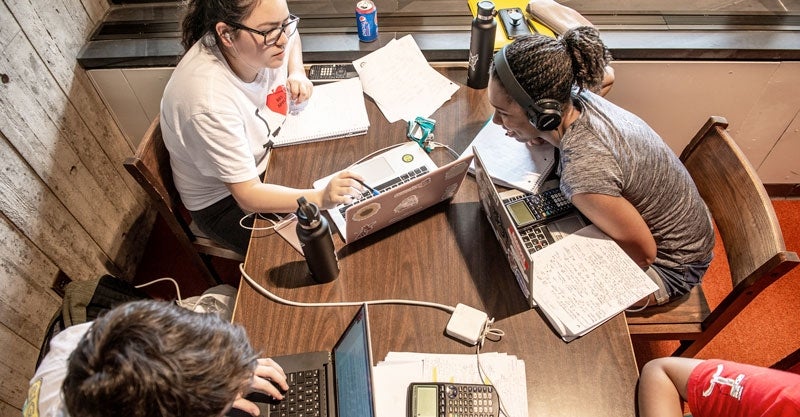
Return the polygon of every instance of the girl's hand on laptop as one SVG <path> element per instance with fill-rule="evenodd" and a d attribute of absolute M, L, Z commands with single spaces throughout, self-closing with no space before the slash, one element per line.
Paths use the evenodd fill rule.
<path fill-rule="evenodd" d="M 257 360 L 257 365 L 250 386 L 250 391 L 260 391 L 278 400 L 284 399 L 283 393 L 289 388 L 286 380 L 286 376 L 282 368 L 274 360 L 267 358 L 262 358 Z M 252 415 L 259 415 L 259 407 L 247 399 L 240 393 L 234 402 L 233 407 L 246 412 Z"/>
<path fill-rule="evenodd" d="M 364 187 L 358 182 L 363 180 L 362 176 L 354 172 L 345 170 L 338 173 L 332 178 L 324 190 L 321 197 L 322 205 L 321 209 L 330 209 L 338 205 L 350 203 L 364 192 Z"/>

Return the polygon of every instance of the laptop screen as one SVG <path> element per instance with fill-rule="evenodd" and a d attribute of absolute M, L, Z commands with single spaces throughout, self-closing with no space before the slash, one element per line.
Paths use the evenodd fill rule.
<path fill-rule="evenodd" d="M 357 416 L 362 417 L 370 417 L 374 415 L 371 374 L 372 362 L 366 304 L 363 304 L 359 311 L 333 349 L 334 374 L 336 379 L 337 415 L 341 417 Z"/>

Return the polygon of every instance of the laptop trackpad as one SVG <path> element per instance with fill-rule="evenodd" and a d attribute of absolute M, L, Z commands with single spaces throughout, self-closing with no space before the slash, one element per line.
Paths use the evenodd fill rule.
<path fill-rule="evenodd" d="M 570 234 L 574 233 L 586 226 L 580 216 L 576 215 L 571 215 L 548 223 L 547 227 L 554 239 L 557 241 L 562 239 Z"/>
<path fill-rule="evenodd" d="M 385 157 L 379 157 L 381 156 L 369 159 L 351 168 L 351 170 L 359 174 L 364 177 L 365 181 L 369 182 L 383 179 L 394 175 L 394 170 Z"/>

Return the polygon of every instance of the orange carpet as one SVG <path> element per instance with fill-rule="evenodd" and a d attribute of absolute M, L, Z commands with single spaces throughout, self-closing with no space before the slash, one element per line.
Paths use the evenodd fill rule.
<path fill-rule="evenodd" d="M 762 366 L 770 366 L 800 347 L 800 266 L 777 281 L 758 296 L 749 306 L 697 355 L 698 358 L 719 358 Z M 787 250 L 800 252 L 800 200 L 773 200 L 773 204 L 782 229 Z M 730 290 L 731 282 L 724 277 L 727 273 L 727 263 L 720 244 L 715 250 L 715 258 L 703 280 L 703 289 L 712 308 L 718 304 L 724 294 Z M 678 342 L 666 341 L 637 341 L 633 346 L 640 369 L 649 359 L 670 355 L 678 346 Z"/>

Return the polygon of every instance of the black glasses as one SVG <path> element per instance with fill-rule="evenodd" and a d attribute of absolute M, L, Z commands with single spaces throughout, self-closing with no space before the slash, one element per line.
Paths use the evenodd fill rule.
<path fill-rule="evenodd" d="M 228 25 L 237 29 L 245 30 L 257 34 L 264 36 L 264 45 L 268 47 L 276 44 L 283 33 L 288 37 L 290 37 L 296 32 L 298 23 L 300 18 L 292 14 L 290 14 L 288 18 L 284 23 L 277 27 L 266 31 L 261 31 L 233 22 L 224 22 Z"/>

